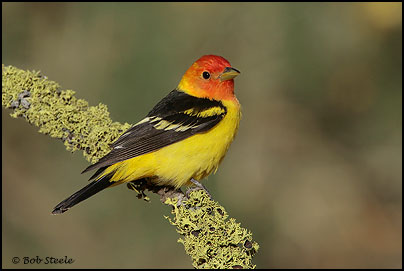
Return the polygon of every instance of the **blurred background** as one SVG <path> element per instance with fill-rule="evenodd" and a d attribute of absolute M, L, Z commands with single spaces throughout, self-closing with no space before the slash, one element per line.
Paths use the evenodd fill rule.
<path fill-rule="evenodd" d="M 224 57 L 243 73 L 235 80 L 237 96 L 242 105 L 243 115 L 238 135 L 217 173 L 204 182 L 214 198 L 244 227 L 252 231 L 254 240 L 262 246 L 254 261 L 258 268 L 401 268 L 402 261 L 402 3 L 97 3 L 2 3 L 2 63 L 23 69 L 38 70 L 65 89 L 75 89 L 78 98 L 86 99 L 92 105 L 107 104 L 113 121 L 136 123 L 163 97 L 176 86 L 185 70 L 203 54 L 216 54 Z M 53 216 L 49 214 L 55 205 L 84 186 L 89 176 L 79 174 L 88 164 L 80 153 L 67 153 L 62 142 L 38 133 L 38 128 L 31 126 L 21 119 L 11 119 L 9 110 L 2 109 L 2 248 L 3 268 L 192 268 L 190 259 L 186 254 L 175 230 L 163 216 L 170 214 L 170 208 L 161 204 L 154 194 L 150 204 L 140 200 L 125 186 L 119 186 L 96 195 L 63 215 Z M 76 261 L 71 265 L 15 265 L 10 260 L 14 257 L 69 257 Z"/>

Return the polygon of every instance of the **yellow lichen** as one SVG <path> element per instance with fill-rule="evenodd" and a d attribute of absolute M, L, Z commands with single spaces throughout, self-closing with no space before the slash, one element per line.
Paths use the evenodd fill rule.
<path fill-rule="evenodd" d="M 255 268 L 251 261 L 253 256 L 257 251 L 259 246 L 256 242 L 252 241 L 252 234 L 246 229 L 241 227 L 233 218 L 227 219 L 228 215 L 224 208 L 214 201 L 202 190 L 191 192 L 188 199 L 177 205 L 177 199 L 168 198 L 165 203 L 173 207 L 172 213 L 174 214 L 174 218 L 166 217 L 171 224 L 177 227 L 177 232 L 183 236 L 178 241 L 183 244 L 187 254 L 191 256 L 193 260 L 193 266 L 196 268 L 211 269 L 222 268 L 220 269 L 237 268 Z"/>
<path fill-rule="evenodd" d="M 109 113 L 106 105 L 100 104 L 97 106 L 89 106 L 86 101 L 75 97 L 75 92 L 71 90 L 62 90 L 56 82 L 49 80 L 39 72 L 24 71 L 11 66 L 2 66 L 2 103 L 3 107 L 12 109 L 11 117 L 23 117 L 31 124 L 39 127 L 39 132 L 46 134 L 52 137 L 62 139 L 68 151 L 83 150 L 84 157 L 91 162 L 95 162 L 107 153 L 109 150 L 108 146 L 121 134 L 131 126 L 127 123 L 121 124 L 117 122 L 113 122 L 109 117 Z"/>

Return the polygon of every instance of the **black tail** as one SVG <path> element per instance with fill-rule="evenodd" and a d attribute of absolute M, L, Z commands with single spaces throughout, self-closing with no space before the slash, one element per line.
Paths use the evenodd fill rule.
<path fill-rule="evenodd" d="M 56 206 L 52 212 L 52 214 L 60 214 L 66 211 L 70 208 L 84 200 L 88 198 L 102 190 L 114 184 L 110 182 L 110 178 L 112 177 L 113 173 L 104 176 L 98 180 L 96 180 L 92 182 L 66 199 L 61 202 Z"/>

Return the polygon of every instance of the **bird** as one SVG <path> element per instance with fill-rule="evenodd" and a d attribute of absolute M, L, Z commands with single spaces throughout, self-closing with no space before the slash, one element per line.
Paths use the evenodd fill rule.
<path fill-rule="evenodd" d="M 157 103 L 146 116 L 126 131 L 110 145 L 111 151 L 97 162 L 84 169 L 82 173 L 98 169 L 90 178 L 91 182 L 86 186 L 61 202 L 53 209 L 52 214 L 60 214 L 104 189 L 120 184 L 149 179 L 154 185 L 173 187 L 177 189 L 181 187 L 196 184 L 209 175 L 216 172 L 237 133 L 241 117 L 241 106 L 234 93 L 234 78 L 239 75 L 240 71 L 232 67 L 225 58 L 215 55 L 204 55 L 195 61 L 182 77 L 177 87 Z"/>

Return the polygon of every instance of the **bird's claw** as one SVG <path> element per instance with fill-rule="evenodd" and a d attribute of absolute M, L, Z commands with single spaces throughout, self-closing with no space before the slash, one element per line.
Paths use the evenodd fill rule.
<path fill-rule="evenodd" d="M 186 197 L 189 198 L 189 194 L 193 191 L 202 190 L 206 192 L 210 198 L 211 200 L 212 198 L 212 197 L 208 190 L 207 190 L 205 186 L 196 180 L 192 178 L 191 179 L 190 181 L 196 186 L 192 188 L 188 188 L 186 191 Z"/>
<path fill-rule="evenodd" d="M 140 199 L 144 198 L 143 199 L 148 202 L 150 201 L 150 199 L 144 192 L 145 188 L 144 183 L 140 183 L 128 182 L 127 185 L 128 189 L 135 191 L 137 194 L 137 198 Z"/>

